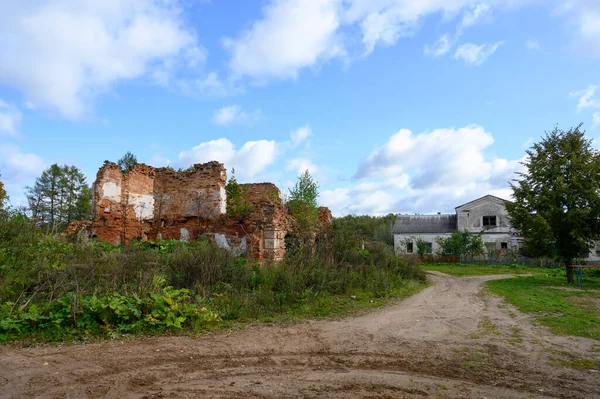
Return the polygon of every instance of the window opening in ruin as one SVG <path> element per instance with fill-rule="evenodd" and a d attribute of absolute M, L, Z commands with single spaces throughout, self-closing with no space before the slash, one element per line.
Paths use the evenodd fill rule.
<path fill-rule="evenodd" d="M 430 242 L 426 242 L 425 245 L 426 245 L 426 249 L 425 253 L 430 254 L 432 254 L 432 243 Z"/>
<path fill-rule="evenodd" d="M 284 238 L 284 244 L 285 246 L 286 256 L 290 256 L 296 254 L 300 249 L 300 241 L 298 235 L 292 232 L 293 233 L 287 233 L 285 237 Z"/>
<path fill-rule="evenodd" d="M 501 249 L 508 249 L 508 243 L 506 242 L 501 242 Z"/>
<path fill-rule="evenodd" d="M 483 216 L 483 226 L 496 226 L 496 216 Z"/>
<path fill-rule="evenodd" d="M 407 243 L 406 252 L 409 253 L 413 253 L 414 249 L 413 244 L 413 242 L 409 242 Z"/>

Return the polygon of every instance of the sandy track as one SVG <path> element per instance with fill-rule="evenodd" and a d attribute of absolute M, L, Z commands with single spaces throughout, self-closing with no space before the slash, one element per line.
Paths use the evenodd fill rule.
<path fill-rule="evenodd" d="M 271 326 L 253 327 L 241 332 L 206 334 L 199 337 L 154 337 L 66 347 L 0 348 L 0 398 L 60 397 L 67 398 L 400 398 L 442 397 L 505 398 L 542 397 L 583 398 L 600 397 L 600 372 L 566 368 L 554 365 L 559 358 L 584 357 L 600 361 L 600 354 L 592 349 L 595 341 L 577 338 L 555 337 L 544 328 L 530 324 L 528 317 L 501 303 L 498 297 L 480 294 L 483 281 L 507 276 L 456 278 L 439 273 L 431 273 L 432 286 L 403 301 L 366 315 L 333 321 L 327 320 L 312 321 L 293 326 Z"/>

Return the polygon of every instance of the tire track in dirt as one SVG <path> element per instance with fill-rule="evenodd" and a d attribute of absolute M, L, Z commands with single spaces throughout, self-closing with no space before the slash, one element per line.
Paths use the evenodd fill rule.
<path fill-rule="evenodd" d="M 71 398 L 205 398 L 313 398 L 484 397 L 491 398 L 554 397 L 577 398 L 600 397 L 600 386 L 597 373 L 557 367 L 551 364 L 552 354 L 567 347 L 577 355 L 599 358 L 598 353 L 589 351 L 594 341 L 578 338 L 553 336 L 543 328 L 531 324 L 528 317 L 505 305 L 497 297 L 481 295 L 481 285 L 486 281 L 507 276 L 456 278 L 439 273 L 431 273 L 432 285 L 410 298 L 368 314 L 336 320 L 310 321 L 291 326 L 253 326 L 243 331 L 204 334 L 197 338 L 186 336 L 165 336 L 71 346 L 22 348 L 6 346 L 0 349 L 0 398 L 60 397 Z M 517 330 L 519 339 L 514 339 Z"/>

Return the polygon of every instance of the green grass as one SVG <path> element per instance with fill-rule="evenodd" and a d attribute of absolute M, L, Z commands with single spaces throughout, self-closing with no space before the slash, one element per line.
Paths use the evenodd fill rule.
<path fill-rule="evenodd" d="M 507 274 L 533 274 L 542 273 L 552 269 L 547 269 L 527 267 L 518 265 L 488 265 L 466 264 L 422 264 L 421 266 L 423 270 L 430 271 L 436 271 L 459 277 L 466 276 L 498 275 Z"/>
<path fill-rule="evenodd" d="M 549 327 L 553 333 L 561 335 L 570 335 L 591 338 L 600 340 L 600 292 L 593 291 L 600 289 L 600 278 L 591 273 L 584 278 L 584 285 L 587 290 L 565 290 L 574 287 L 568 285 L 566 279 L 564 271 L 551 273 L 539 274 L 532 276 L 520 276 L 515 278 L 498 280 L 487 282 L 488 286 L 493 293 L 503 296 L 507 301 L 521 311 L 532 314 L 542 325 Z"/>
<path fill-rule="evenodd" d="M 294 323 L 306 319 L 339 317 L 359 313 L 384 306 L 391 302 L 411 296 L 425 288 L 428 284 L 415 280 L 397 280 L 384 296 L 378 295 L 369 290 L 357 289 L 348 294 L 338 295 L 325 292 L 313 293 L 306 293 L 293 304 L 277 307 L 265 306 L 260 299 L 251 295 L 243 296 L 237 295 L 212 301 L 211 308 L 224 317 L 221 327 L 228 328 L 234 325 L 253 323 Z"/>

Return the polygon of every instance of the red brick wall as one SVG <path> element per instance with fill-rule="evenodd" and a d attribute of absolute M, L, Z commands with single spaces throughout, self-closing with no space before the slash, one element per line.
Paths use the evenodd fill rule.
<path fill-rule="evenodd" d="M 248 214 L 240 216 L 226 216 L 226 198 L 225 194 L 226 172 L 222 164 L 215 162 L 194 165 L 194 171 L 178 172 L 165 168 L 156 168 L 143 164 L 136 165 L 123 173 L 116 164 L 107 161 L 99 170 L 94 187 L 94 216 L 92 226 L 93 234 L 100 239 L 113 244 L 126 243 L 135 238 L 148 239 L 196 239 L 203 236 L 219 238 L 222 242 L 225 236 L 226 244 L 232 247 L 239 246 L 245 237 L 247 255 L 261 261 L 279 261 L 285 254 L 284 237 L 292 227 L 291 218 L 281 199 L 281 193 L 275 185 L 270 183 L 241 184 L 253 207 Z M 331 224 L 331 214 L 327 208 L 320 208 L 320 219 L 326 224 Z"/>

